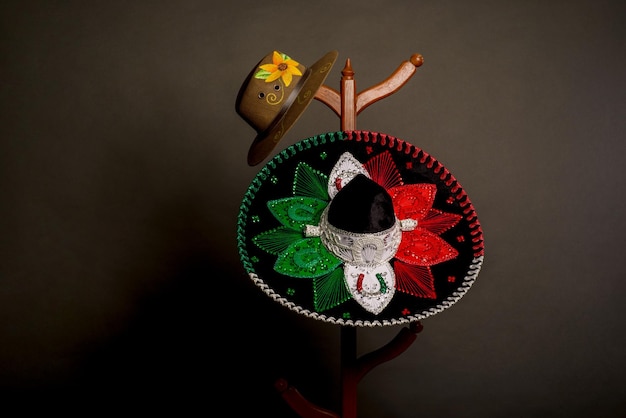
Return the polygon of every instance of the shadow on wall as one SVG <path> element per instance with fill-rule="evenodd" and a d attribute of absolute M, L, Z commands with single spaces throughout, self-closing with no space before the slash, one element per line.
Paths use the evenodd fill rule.
<path fill-rule="evenodd" d="M 154 277 L 128 277 L 121 280 L 135 285 L 137 295 L 130 313 L 118 329 L 93 331 L 103 334 L 97 343 L 83 347 L 76 353 L 75 368 L 61 381 L 5 391 L 21 408 L 76 413 L 88 411 L 113 413 L 122 410 L 133 410 L 145 413 L 157 413 L 169 410 L 178 413 L 187 411 L 207 416 L 226 407 L 230 416 L 256 416 L 264 412 L 287 417 L 295 416 L 273 387 L 278 377 L 287 377 L 317 402 L 332 408 L 332 372 L 321 365 L 319 345 L 301 318 L 276 303 L 262 293 L 245 274 L 242 267 L 230 268 L 214 256 L 217 252 L 195 227 L 197 219 L 180 212 L 180 204 L 178 210 L 165 210 L 153 221 L 162 231 L 158 248 L 173 249 L 165 243 L 179 243 L 173 251 L 159 261 L 154 254 L 148 261 L 159 267 L 149 268 Z M 134 275 L 147 275 L 141 260 L 135 260 Z"/>

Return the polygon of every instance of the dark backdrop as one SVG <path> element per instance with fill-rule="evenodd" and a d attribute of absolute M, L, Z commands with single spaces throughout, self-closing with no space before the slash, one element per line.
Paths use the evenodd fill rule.
<path fill-rule="evenodd" d="M 4 1 L 0 6 L 0 191 L 0 394 L 3 404 L 85 415 L 126 410 L 148 413 L 176 410 L 174 415 L 225 416 L 295 416 L 272 388 L 277 377 L 287 377 L 311 402 L 339 411 L 339 328 L 295 314 L 267 298 L 245 275 L 236 250 L 236 219 L 243 194 L 260 167 L 248 167 L 245 157 L 255 133 L 233 110 L 237 90 L 255 63 L 275 48 L 308 65 L 334 48 L 340 56 L 326 83 L 337 90 L 345 60 L 351 59 L 359 91 L 382 81 L 415 52 L 424 55 L 425 63 L 401 90 L 363 111 L 356 128 L 394 135 L 426 150 L 454 173 L 471 197 L 484 230 L 487 256 L 477 282 L 458 304 L 426 320 L 416 342 L 399 357 L 374 369 L 359 383 L 359 416 L 392 418 L 433 417 L 626 417 L 624 294 L 625 218 L 626 2 L 605 0 L 529 1 L 353 1 L 282 2 L 268 1 L 201 1 Z M 315 100 L 275 151 L 307 137 L 339 129 L 339 118 L 320 102 Z M 358 329 L 358 352 L 366 353 L 390 341 L 399 328 Z"/>

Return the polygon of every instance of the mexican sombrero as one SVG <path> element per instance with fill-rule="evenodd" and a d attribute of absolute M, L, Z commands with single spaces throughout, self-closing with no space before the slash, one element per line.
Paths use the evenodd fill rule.
<path fill-rule="evenodd" d="M 302 140 L 277 154 L 263 166 L 253 179 L 242 200 L 237 222 L 238 252 L 246 273 L 265 294 L 282 305 L 305 316 L 334 324 L 371 327 L 402 324 L 420 320 L 443 311 L 463 297 L 476 280 L 482 265 L 484 253 L 483 233 L 475 210 L 467 194 L 453 175 L 431 155 L 403 140 L 381 133 L 362 131 L 329 132 Z"/>

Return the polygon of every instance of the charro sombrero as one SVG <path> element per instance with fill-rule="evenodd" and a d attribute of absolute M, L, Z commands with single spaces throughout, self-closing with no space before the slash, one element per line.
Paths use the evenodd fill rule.
<path fill-rule="evenodd" d="M 236 112 L 256 130 L 257 134 L 249 150 L 247 160 L 249 165 L 253 166 L 258 164 L 266 158 L 311 102 L 317 91 L 324 82 L 338 55 L 337 51 L 330 51 L 308 68 L 282 52 L 274 51 L 264 57 L 253 69 L 241 87 L 236 100 Z"/>
<path fill-rule="evenodd" d="M 401 324 L 422 319 L 442 311 L 457 302 L 469 289 L 477 278 L 483 262 L 484 250 L 482 229 L 470 199 L 455 177 L 431 155 L 403 140 L 377 132 L 348 131 L 327 133 L 302 140 L 277 154 L 258 172 L 244 195 L 238 217 L 238 250 L 244 269 L 257 286 L 267 295 L 284 306 L 306 316 L 335 324 L 370 327 Z"/>

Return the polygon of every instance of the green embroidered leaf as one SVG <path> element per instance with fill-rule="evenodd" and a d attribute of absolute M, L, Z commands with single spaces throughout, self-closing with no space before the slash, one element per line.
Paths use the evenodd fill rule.
<path fill-rule="evenodd" d="M 296 168 L 294 179 L 294 196 L 305 196 L 320 199 L 325 201 L 329 201 L 328 188 L 328 176 L 320 171 L 314 169 L 304 162 L 300 162 Z"/>
<path fill-rule="evenodd" d="M 260 79 L 265 79 L 272 74 L 268 71 L 261 69 L 260 70 L 256 72 L 254 77 Z"/>
<path fill-rule="evenodd" d="M 302 232 L 306 225 L 318 225 L 321 214 L 328 203 L 318 199 L 307 197 L 297 196 L 268 201 L 267 205 L 269 209 L 279 222 L 288 228 Z"/>
<path fill-rule="evenodd" d="M 343 269 L 337 268 L 329 274 L 313 279 L 314 301 L 315 311 L 320 312 L 330 309 L 343 303 L 350 299 L 351 295 L 348 288 L 345 283 Z"/>
<path fill-rule="evenodd" d="M 320 238 L 315 237 L 313 238 L 306 238 L 291 244 L 287 249 L 278 256 L 274 268 L 277 272 L 291 277 L 302 278 L 313 278 L 322 276 L 328 274 L 341 265 L 342 261 L 328 251 L 323 245 Z"/>
<path fill-rule="evenodd" d="M 303 239 L 304 237 L 303 233 L 298 231 L 281 226 L 261 233 L 252 238 L 252 241 L 260 248 L 273 255 L 277 255 L 288 248 L 287 247 L 296 241 Z"/>

